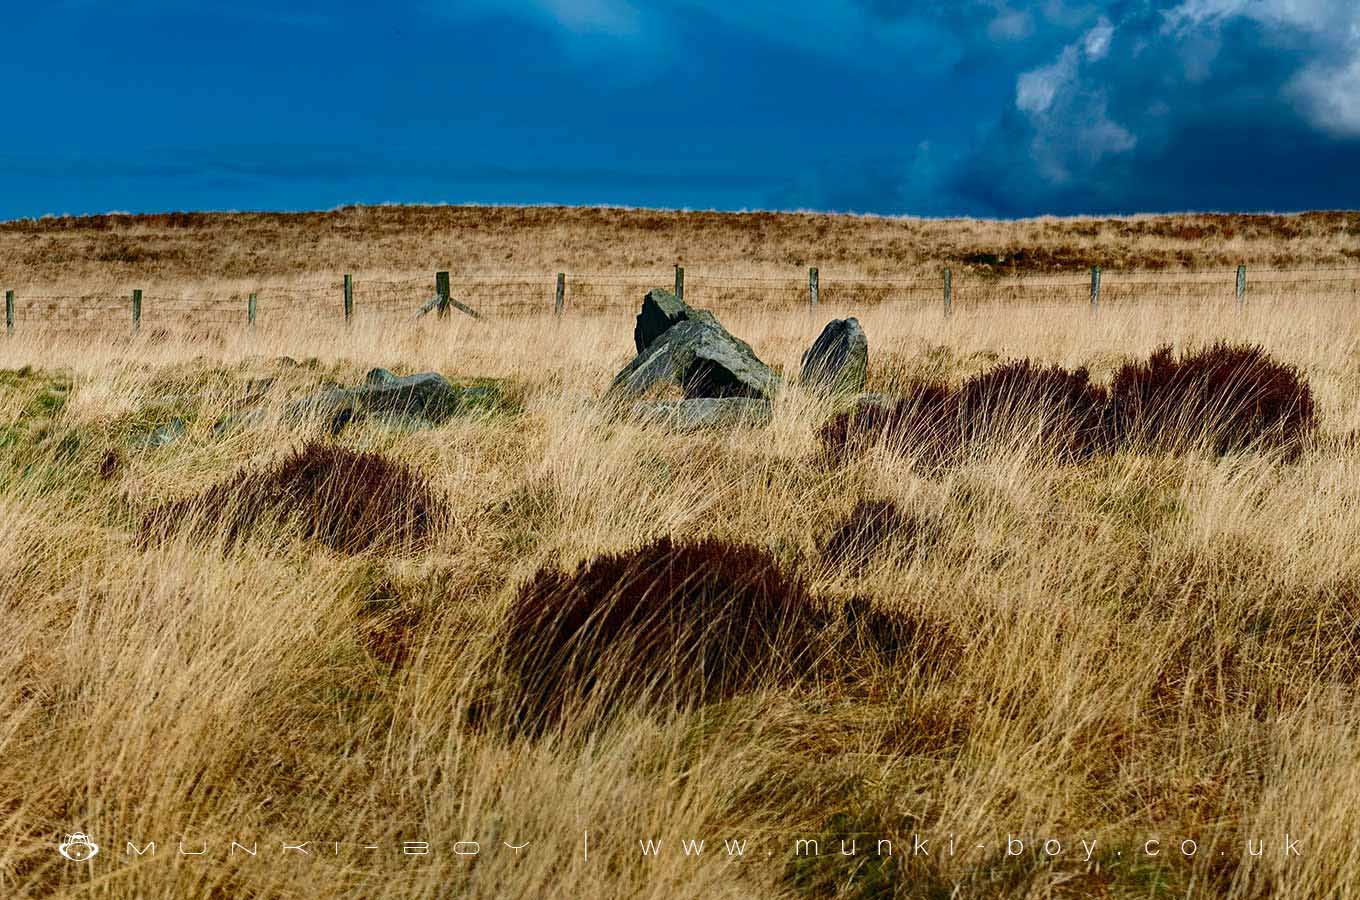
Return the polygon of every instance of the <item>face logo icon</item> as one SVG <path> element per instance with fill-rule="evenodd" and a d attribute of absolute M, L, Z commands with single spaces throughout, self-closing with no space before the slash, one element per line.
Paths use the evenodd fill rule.
<path fill-rule="evenodd" d="M 65 858 L 72 861 L 86 861 L 92 859 L 99 851 L 99 847 L 83 833 L 68 834 L 63 842 L 58 845 L 58 851 Z"/>

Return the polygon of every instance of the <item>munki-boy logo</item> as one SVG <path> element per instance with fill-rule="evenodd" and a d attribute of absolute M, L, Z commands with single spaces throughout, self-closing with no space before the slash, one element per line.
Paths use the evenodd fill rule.
<path fill-rule="evenodd" d="M 86 834 L 78 832 L 72 834 L 68 834 L 63 842 L 58 845 L 58 852 L 67 859 L 73 861 L 86 861 L 92 859 L 99 851 L 99 847 Z"/>

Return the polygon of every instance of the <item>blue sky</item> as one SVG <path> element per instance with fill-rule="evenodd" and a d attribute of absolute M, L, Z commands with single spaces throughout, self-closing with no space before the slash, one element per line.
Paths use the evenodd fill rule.
<path fill-rule="evenodd" d="M 0 77 L 9 125 L 0 144 L 0 218 L 69 213 L 206 209 L 324 209 L 347 203 L 566 203 L 726 209 L 803 208 L 860 212 L 990 216 L 1183 210 L 1282 210 L 1360 207 L 1360 4 L 1352 0 L 1172 0 L 1165 2 L 790 0 L 522 0 L 174 3 L 167 0 L 9 0 L 0 11 Z"/>

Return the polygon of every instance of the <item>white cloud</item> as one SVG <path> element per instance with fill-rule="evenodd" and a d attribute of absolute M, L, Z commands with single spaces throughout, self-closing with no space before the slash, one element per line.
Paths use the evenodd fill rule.
<path fill-rule="evenodd" d="M 1352 0 L 1184 0 L 1180 4 L 1164 14 L 1165 27 L 1172 29 L 1184 29 L 1208 23 L 1217 23 L 1233 17 L 1243 17 L 1272 26 L 1287 26 L 1312 30 L 1324 27 L 1327 22 L 1336 20 L 1338 15 L 1349 16 L 1355 12 Z"/>
<path fill-rule="evenodd" d="M 1022 73 L 1017 80 L 1015 105 L 1022 111 L 1034 115 L 1045 113 L 1052 105 L 1059 92 L 1072 83 L 1076 77 L 1079 62 L 1077 47 L 1073 45 L 1064 49 L 1056 61 L 1048 66 Z"/>
<path fill-rule="evenodd" d="M 1345 137 L 1360 137 L 1360 53 L 1346 64 L 1337 66 L 1309 65 L 1291 81 L 1289 88 L 1303 105 L 1314 125 L 1334 135 Z"/>
<path fill-rule="evenodd" d="M 1087 59 L 1093 61 L 1099 61 L 1107 55 L 1115 30 L 1114 26 L 1106 17 L 1102 16 L 1096 25 L 1087 32 L 1083 39 L 1083 46 Z"/>
<path fill-rule="evenodd" d="M 1092 169 L 1106 156 L 1127 152 L 1137 145 L 1137 136 L 1109 116 L 1106 93 L 1099 83 L 1088 83 L 1083 76 L 1083 65 L 1098 63 L 1108 55 L 1116 29 L 1108 19 L 1102 17 L 1076 41 L 1065 47 L 1051 64 L 1021 74 L 1016 81 L 1016 108 L 1027 115 L 1034 130 L 1030 150 L 1042 176 L 1055 185 L 1067 182 L 1078 172 Z"/>
<path fill-rule="evenodd" d="M 995 40 L 1020 40 L 1030 36 L 1034 29 L 1033 19 L 1029 12 L 1001 7 L 988 26 L 988 36 Z"/>

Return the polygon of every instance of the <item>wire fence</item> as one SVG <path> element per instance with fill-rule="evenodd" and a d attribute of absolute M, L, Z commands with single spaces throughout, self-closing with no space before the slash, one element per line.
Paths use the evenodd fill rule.
<path fill-rule="evenodd" d="M 645 292 L 658 287 L 672 288 L 688 302 L 716 311 L 821 306 L 834 310 L 868 309 L 890 304 L 938 305 L 945 315 L 972 306 L 1020 304 L 1066 306 L 1085 303 L 1097 308 L 1156 303 L 1235 303 L 1239 306 L 1282 299 L 1360 300 L 1360 268 L 1263 269 L 1248 271 L 1110 272 L 1096 268 L 1080 275 L 1002 276 L 979 272 L 921 274 L 902 278 L 870 277 L 813 269 L 786 274 L 738 275 L 700 270 L 642 271 L 619 273 L 453 273 L 381 279 L 341 277 L 316 283 L 260 284 L 249 290 L 138 290 L 120 294 L 93 292 L 60 293 L 31 287 L 5 291 L 6 331 L 177 328 L 204 330 L 361 320 L 410 320 L 425 312 L 459 315 L 469 310 L 485 319 L 551 314 L 562 315 L 601 313 L 635 308 Z"/>

